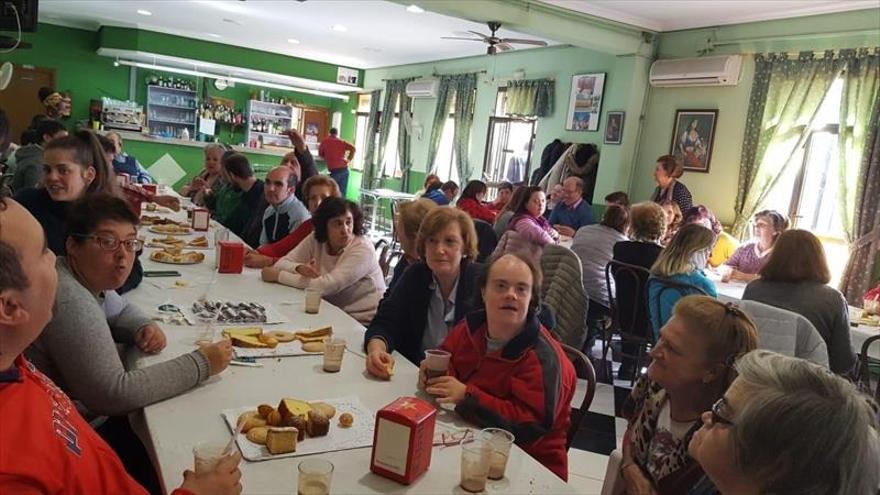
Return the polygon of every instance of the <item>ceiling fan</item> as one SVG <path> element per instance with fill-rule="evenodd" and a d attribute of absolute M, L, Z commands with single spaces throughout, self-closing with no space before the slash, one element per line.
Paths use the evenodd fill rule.
<path fill-rule="evenodd" d="M 441 37 L 441 39 L 476 41 L 488 44 L 487 54 L 492 55 L 496 54 L 498 50 L 503 51 L 514 50 L 513 44 L 522 44 L 538 46 L 547 46 L 547 42 L 539 40 L 510 38 L 500 38 L 496 36 L 496 31 L 501 27 L 501 23 L 497 21 L 490 21 L 486 23 L 491 31 L 491 35 L 488 35 L 474 31 L 466 31 L 479 37 L 478 38 L 466 37 Z"/>

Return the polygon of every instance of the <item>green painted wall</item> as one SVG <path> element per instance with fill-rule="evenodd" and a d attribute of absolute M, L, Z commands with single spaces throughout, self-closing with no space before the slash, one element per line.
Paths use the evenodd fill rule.
<path fill-rule="evenodd" d="M 869 10 L 720 27 L 660 34 L 658 51 L 660 58 L 698 57 L 698 50 L 706 46 L 707 38 L 721 43 L 733 40 L 747 40 L 737 43 L 718 46 L 712 54 L 745 54 L 740 84 L 733 87 L 699 88 L 650 88 L 642 133 L 636 158 L 634 179 L 630 188 L 633 198 L 639 200 L 648 198 L 655 187 L 652 174 L 656 157 L 667 153 L 670 147 L 674 114 L 677 109 L 719 109 L 717 132 L 708 174 L 689 172 L 682 179 L 693 192 L 695 202 L 705 204 L 717 214 L 724 223 L 731 223 L 733 219 L 743 134 L 754 71 L 754 52 L 795 52 L 803 50 L 821 50 L 880 45 L 880 10 Z"/>
<path fill-rule="evenodd" d="M 482 171 L 490 116 L 494 113 L 497 90 L 507 82 L 515 71 L 524 70 L 526 79 L 550 77 L 555 79 L 556 98 L 553 115 L 538 120 L 533 158 L 533 168 L 538 163 L 542 149 L 554 139 L 559 138 L 565 141 L 596 144 L 602 152 L 596 189 L 596 197 L 601 197 L 609 192 L 627 187 L 631 171 L 628 165 L 634 152 L 638 118 L 642 104 L 648 64 L 648 60 L 640 56 L 616 56 L 582 48 L 564 46 L 538 50 L 522 50 L 491 56 L 483 56 L 367 70 L 364 83 L 366 89 L 384 88 L 383 79 L 417 76 L 429 78 L 435 73 L 445 74 L 487 71 L 479 75 L 469 158 L 474 171 L 473 178 L 479 177 Z M 564 130 L 572 75 L 596 72 L 606 73 L 600 128 L 597 132 L 580 132 Z M 435 98 L 413 100 L 413 119 L 424 127 L 422 138 L 412 140 L 413 170 L 424 174 L 428 167 L 426 163 L 427 149 L 436 102 Z M 602 145 L 606 113 L 610 110 L 625 110 L 627 115 L 622 145 Z M 422 179 L 413 178 L 410 182 L 412 190 L 420 188 Z"/>
<path fill-rule="evenodd" d="M 136 70 L 135 101 L 144 104 L 146 100 L 146 81 L 150 75 L 181 76 L 125 67 L 113 67 L 113 59 L 97 55 L 96 50 L 101 46 L 168 54 L 327 81 L 335 81 L 337 65 L 187 38 L 130 29 L 105 27 L 97 32 L 40 23 L 37 33 L 25 33 L 24 40 L 33 44 L 31 49 L 21 49 L 0 58 L 14 63 L 55 69 L 57 88 L 71 91 L 73 95 L 72 122 L 87 120 L 89 100 L 106 96 L 118 99 L 128 99 L 130 71 Z M 148 167 L 167 152 L 187 171 L 187 175 L 178 185 L 187 181 L 201 169 L 203 161 L 202 149 L 184 146 L 128 141 L 125 149 Z M 327 108 L 330 114 L 337 111 L 342 113 L 341 136 L 353 141 L 356 99 L 353 92 L 348 102 L 320 96 L 272 89 L 270 93 L 307 105 Z M 213 87 L 213 80 L 200 79 L 196 82 L 200 98 L 203 94 L 233 99 L 237 108 L 245 109 L 251 94 L 259 92 L 260 88 L 241 84 L 219 91 Z M 240 127 L 232 134 L 229 126 L 221 125 L 221 141 L 236 144 L 244 142 L 244 129 Z M 247 154 L 256 165 L 276 165 L 281 160 L 273 156 Z M 349 195 L 356 197 L 356 188 L 351 186 Z M 324 168 L 323 162 L 318 162 L 319 170 Z M 0 107 L 4 103 L 0 92 Z"/>

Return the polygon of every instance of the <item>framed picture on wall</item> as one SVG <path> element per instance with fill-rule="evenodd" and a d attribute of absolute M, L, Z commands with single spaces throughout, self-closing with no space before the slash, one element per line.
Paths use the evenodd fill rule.
<path fill-rule="evenodd" d="M 625 117 L 625 112 L 621 111 L 611 111 L 607 113 L 606 120 L 606 125 L 604 141 L 605 144 L 621 144 L 622 140 L 622 136 Z"/>
<path fill-rule="evenodd" d="M 577 74 L 572 77 L 572 82 L 568 114 L 567 113 L 566 129 L 577 131 L 598 131 L 604 85 L 605 73 Z"/>
<path fill-rule="evenodd" d="M 708 173 L 712 153 L 718 110 L 677 110 L 673 126 L 673 132 L 670 153 L 683 164 L 685 170 L 699 172 Z"/>

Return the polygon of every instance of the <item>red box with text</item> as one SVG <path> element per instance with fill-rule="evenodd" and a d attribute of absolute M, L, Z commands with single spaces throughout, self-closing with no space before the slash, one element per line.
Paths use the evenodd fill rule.
<path fill-rule="evenodd" d="M 400 397 L 377 412 L 371 461 L 371 471 L 377 474 L 404 484 L 410 484 L 428 469 L 431 459 L 436 418 L 436 409 L 432 404 L 415 397 Z"/>

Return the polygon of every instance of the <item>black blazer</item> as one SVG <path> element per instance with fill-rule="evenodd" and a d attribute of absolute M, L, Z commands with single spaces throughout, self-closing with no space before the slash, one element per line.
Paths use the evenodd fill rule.
<path fill-rule="evenodd" d="M 383 298 L 374 317 L 365 334 L 364 347 L 373 338 L 381 338 L 386 342 L 389 353 L 396 350 L 417 366 L 425 356 L 421 347 L 432 293 L 430 286 L 433 280 L 432 272 L 424 262 L 418 262 L 409 266 L 394 286 Z M 457 323 L 475 308 L 478 289 L 478 276 L 482 268 L 481 264 L 463 260 L 457 288 L 455 304 L 455 322 Z"/>

